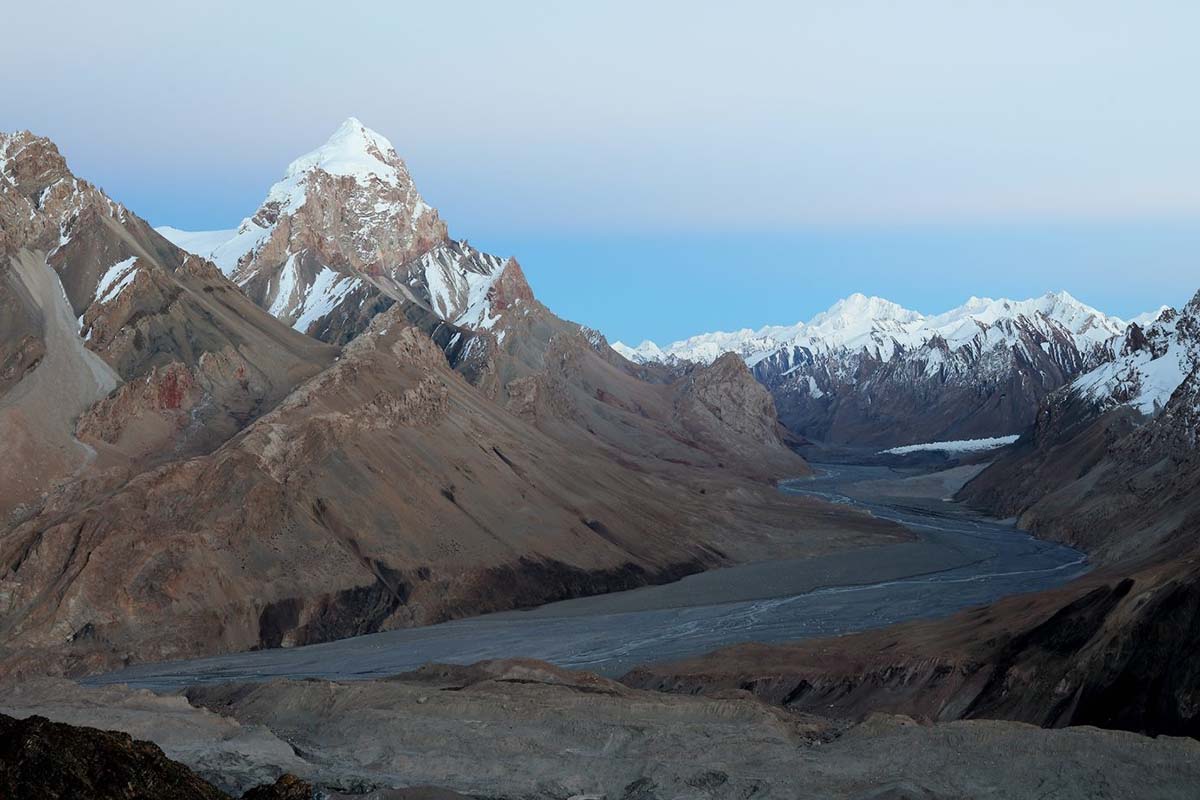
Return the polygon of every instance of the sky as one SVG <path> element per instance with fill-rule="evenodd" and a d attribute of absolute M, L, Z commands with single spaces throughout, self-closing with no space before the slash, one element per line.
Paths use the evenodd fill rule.
<path fill-rule="evenodd" d="M 1028 297 L 1059 288 L 1121 317 L 1186 300 L 1200 285 L 1200 109 L 1193 82 L 1200 73 L 1200 4 L 1191 2 L 933 0 L 797 2 L 422 2 L 67 2 L 6 7 L 0 63 L 0 130 L 30 129 L 55 139 L 75 170 L 154 223 L 192 229 L 230 228 L 252 212 L 291 159 L 319 145 L 351 114 L 391 139 L 455 236 L 521 261 L 538 296 L 556 311 L 626 341 L 669 341 L 703 331 L 796 323 L 855 291 L 877 294 L 928 313 L 946 310 L 973 295 Z"/>

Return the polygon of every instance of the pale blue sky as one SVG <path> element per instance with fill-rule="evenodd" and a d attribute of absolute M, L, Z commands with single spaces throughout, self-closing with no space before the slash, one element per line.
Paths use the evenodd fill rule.
<path fill-rule="evenodd" d="M 155 223 L 200 229 L 232 226 L 252 210 L 289 160 L 323 141 L 344 117 L 353 114 L 392 139 L 455 234 L 522 259 L 538 293 L 555 309 L 619 338 L 668 340 L 703 330 L 795 322 L 853 291 L 882 294 L 925 311 L 943 310 L 972 294 L 1030 295 L 1061 287 L 1114 313 L 1129 315 L 1162 302 L 1178 303 L 1200 285 L 1200 105 L 1193 100 L 1200 67 L 1200 4 L 1185 2 L 907 0 L 902 2 L 380 3 L 62 3 L 6 8 L 0 63 L 0 129 L 29 128 L 57 139 L 75 168 Z"/>

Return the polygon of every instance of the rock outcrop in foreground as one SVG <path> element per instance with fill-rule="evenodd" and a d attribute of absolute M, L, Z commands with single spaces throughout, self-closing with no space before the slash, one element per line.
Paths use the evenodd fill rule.
<path fill-rule="evenodd" d="M 158 746 L 150 742 L 136 740 L 124 733 L 67 725 L 36 716 L 18 720 L 0 713 L 0 797 L 14 798 L 120 800 L 229 800 L 229 796 L 202 779 L 189 768 L 166 757 Z M 311 800 L 313 787 L 291 775 L 283 775 L 273 784 L 252 788 L 242 796 L 242 800 Z"/>

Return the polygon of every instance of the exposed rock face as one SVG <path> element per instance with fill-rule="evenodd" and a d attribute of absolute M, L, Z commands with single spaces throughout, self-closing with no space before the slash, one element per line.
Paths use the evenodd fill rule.
<path fill-rule="evenodd" d="M 7 798 L 43 798 L 47 800 L 166 800 L 230 800 L 229 796 L 202 779 L 186 766 L 168 758 L 155 743 L 133 739 L 128 733 L 74 726 L 36 716 L 19 719 L 0 714 L 0 796 Z M 313 785 L 285 773 L 273 783 L 250 788 L 241 800 L 312 800 Z"/>
<path fill-rule="evenodd" d="M 290 774 L 286 774 L 277 779 L 275 783 L 252 788 L 242 795 L 242 800 L 310 800 L 314 795 L 313 785 Z"/>
<path fill-rule="evenodd" d="M 662 348 L 648 342 L 636 349 L 620 345 L 617 350 L 638 363 L 712 362 L 721 353 L 734 352 L 744 358 L 775 399 L 783 424 L 813 441 L 878 446 L 986 437 L 1019 432 L 1031 422 L 1042 398 L 1087 369 L 1112 357 L 1114 343 L 1126 328 L 1123 322 L 1084 305 L 1064 292 L 1024 301 L 972 299 L 962 307 L 930 318 L 884 300 L 853 295 L 807 323 L 789 327 L 703 335 Z"/>
<path fill-rule="evenodd" d="M 149 800 L 169 797 L 181 800 L 228 800 L 228 796 L 206 783 L 185 766 L 169 760 L 155 744 L 131 739 L 130 735 L 87 728 L 77 728 L 35 716 L 20 721 L 0 714 L 0 795 L 11 798 L 93 798 L 97 800 Z"/>
<path fill-rule="evenodd" d="M 780 441 L 775 406 L 770 394 L 757 384 L 742 360 L 733 354 L 726 354 L 707 367 L 694 370 L 686 379 L 684 391 L 691 395 L 708 411 L 730 429 L 751 441 L 770 447 L 777 447 Z"/>
<path fill-rule="evenodd" d="M 213 260 L 263 308 L 297 330 L 340 344 L 363 330 L 371 315 L 396 302 L 416 304 L 444 323 L 488 329 L 493 322 L 488 296 L 510 260 L 484 254 L 462 241 L 451 241 L 436 211 L 421 198 L 403 161 L 386 139 L 351 117 L 319 148 L 291 163 L 283 179 L 272 187 L 260 208 L 235 231 L 190 233 L 170 228 L 161 229 L 170 238 Z"/>

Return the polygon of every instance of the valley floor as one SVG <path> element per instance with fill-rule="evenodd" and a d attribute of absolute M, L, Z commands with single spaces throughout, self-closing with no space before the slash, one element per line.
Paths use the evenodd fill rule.
<path fill-rule="evenodd" d="M 1040 541 L 1005 524 L 979 517 L 942 501 L 976 470 L 968 466 L 944 474 L 908 476 L 885 467 L 840 466 L 828 468 L 821 478 L 785 483 L 784 491 L 863 506 L 878 518 L 902 524 L 915 533 L 913 540 L 808 557 L 757 562 L 696 574 L 674 583 L 564 601 L 530 610 L 493 614 L 427 627 L 395 630 L 305 647 L 267 650 L 139 666 L 86 680 L 91 684 L 121 683 L 166 691 L 198 683 L 283 678 L 358 680 L 388 676 L 432 662 L 465 664 L 488 659 L 531 658 L 615 677 L 641 664 L 695 656 L 738 642 L 785 642 L 875 628 L 909 619 L 942 616 L 1009 595 L 1057 586 L 1087 570 L 1083 554 L 1059 544 Z"/>
<path fill-rule="evenodd" d="M 72 724 L 120 730 L 151 741 L 232 796 L 288 771 L 314 783 L 332 797 L 458 797 L 454 794 L 399 795 L 394 787 L 435 786 L 470 797 L 638 800 L 739 797 L 940 800 L 944 798 L 1191 798 L 1200 780 L 1200 743 L 1190 739 L 1152 738 L 1092 728 L 1048 730 L 1014 722 L 978 721 L 920 724 L 903 715 L 869 714 L 859 722 L 777 708 L 738 688 L 691 696 L 642 690 L 590 672 L 568 670 L 541 661 L 483 660 L 498 655 L 532 655 L 615 675 L 634 663 L 764 637 L 786 640 L 942 613 L 1004 594 L 1058 584 L 1087 567 L 1077 552 L 973 515 L 943 502 L 976 468 L 924 475 L 842 465 L 790 490 L 866 506 L 877 516 L 902 522 L 917 532 L 916 540 L 846 553 L 745 565 L 692 576 L 678 583 L 315 646 L 140 667 L 81 683 L 44 678 L 0 688 L 0 713 L 21 718 L 36 714 Z"/>

